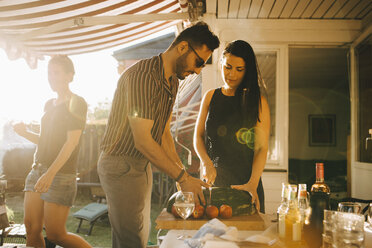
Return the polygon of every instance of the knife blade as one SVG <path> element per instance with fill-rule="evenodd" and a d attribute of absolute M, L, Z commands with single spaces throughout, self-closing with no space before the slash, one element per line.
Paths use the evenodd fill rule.
<path fill-rule="evenodd" d="M 208 205 L 211 205 L 211 199 L 212 187 L 209 187 L 209 200 Z"/>

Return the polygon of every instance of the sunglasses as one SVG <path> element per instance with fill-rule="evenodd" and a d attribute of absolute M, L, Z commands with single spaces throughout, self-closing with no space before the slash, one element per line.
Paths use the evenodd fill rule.
<path fill-rule="evenodd" d="M 204 59 L 202 59 L 191 45 L 189 42 L 189 46 L 194 53 L 196 54 L 197 58 L 196 62 L 195 63 L 196 67 L 199 68 L 203 67 L 205 63 Z"/>

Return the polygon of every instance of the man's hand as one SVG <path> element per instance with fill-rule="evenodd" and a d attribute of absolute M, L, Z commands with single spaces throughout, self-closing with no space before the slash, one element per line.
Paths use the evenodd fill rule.
<path fill-rule="evenodd" d="M 248 183 L 241 185 L 231 185 L 231 188 L 235 189 L 242 190 L 246 191 L 250 193 L 252 197 L 252 203 L 255 203 L 258 213 L 260 210 L 260 204 L 257 192 L 257 187 L 259 186 L 252 183 L 249 181 Z"/>
<path fill-rule="evenodd" d="M 196 205 L 200 205 L 200 201 L 204 206 L 206 202 L 205 201 L 204 195 L 202 190 L 202 186 L 206 187 L 210 187 L 210 185 L 206 183 L 201 180 L 191 176 L 186 176 L 188 177 L 181 182 L 179 184 L 183 192 L 193 192 L 194 196 L 195 203 Z"/>

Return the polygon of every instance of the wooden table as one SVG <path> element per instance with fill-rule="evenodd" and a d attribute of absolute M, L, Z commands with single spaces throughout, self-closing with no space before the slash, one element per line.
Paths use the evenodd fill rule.
<path fill-rule="evenodd" d="M 172 214 L 167 212 L 165 208 L 164 208 L 157 218 L 156 221 L 156 229 L 177 229 L 179 230 L 184 228 L 188 230 L 198 230 L 202 226 L 210 220 L 206 219 L 188 219 L 184 221 L 180 218 L 175 218 Z M 231 218 L 227 219 L 219 219 L 228 226 L 235 226 L 239 230 L 253 230 L 260 231 L 265 230 L 265 222 L 260 214 L 256 214 L 248 216 L 235 216 Z"/>
<path fill-rule="evenodd" d="M 182 248 L 190 248 L 183 240 L 179 240 L 178 241 L 177 236 L 184 232 L 180 230 L 170 230 L 166 235 L 163 240 L 160 246 L 160 248 L 175 248 L 173 247 Z M 264 248 L 262 247 L 271 248 L 286 248 L 284 244 L 280 241 L 277 241 L 276 243 L 271 246 L 263 245 L 255 243 L 244 242 L 240 242 L 234 243 L 240 248 Z M 238 231 L 238 238 L 240 239 L 247 238 L 247 237 L 262 233 L 262 231 Z M 198 230 L 186 230 L 186 234 L 193 236 L 197 231 Z M 220 243 L 222 241 L 218 241 L 218 247 L 221 247 L 225 245 Z M 209 244 L 209 247 L 211 247 L 211 244 Z M 210 241 L 211 243 L 214 241 Z M 271 224 L 274 225 L 276 224 Z M 302 248 L 304 247 L 299 247 Z"/>
<path fill-rule="evenodd" d="M 274 215 L 257 214 L 250 216 L 239 216 L 233 217 L 229 219 L 219 219 L 228 226 L 234 226 L 238 228 L 239 232 L 239 236 L 243 237 L 247 237 L 252 235 L 259 234 L 268 227 L 276 224 L 271 222 L 272 219 L 276 219 Z M 183 219 L 175 218 L 172 214 L 167 212 L 164 208 L 157 218 L 156 221 L 157 226 L 155 227 L 159 230 L 158 234 L 162 229 L 166 229 L 170 230 L 166 235 L 160 247 L 163 248 L 171 248 L 175 247 L 180 248 L 190 248 L 181 240 L 177 240 L 177 236 L 182 233 L 183 225 Z M 187 234 L 194 235 L 200 227 L 210 220 L 207 219 L 190 219 L 185 221 L 185 227 Z M 270 248 L 276 248 L 281 247 L 276 244 Z M 240 243 L 240 247 L 253 247 L 251 246 L 241 246 Z M 256 243 L 254 247 L 258 247 Z"/>

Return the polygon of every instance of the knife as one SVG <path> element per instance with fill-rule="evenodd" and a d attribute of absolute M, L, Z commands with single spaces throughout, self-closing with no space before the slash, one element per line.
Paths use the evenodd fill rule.
<path fill-rule="evenodd" d="M 207 201 L 207 205 L 211 205 L 211 195 L 212 187 L 209 187 L 209 204 Z"/>

